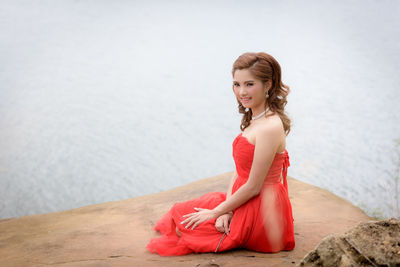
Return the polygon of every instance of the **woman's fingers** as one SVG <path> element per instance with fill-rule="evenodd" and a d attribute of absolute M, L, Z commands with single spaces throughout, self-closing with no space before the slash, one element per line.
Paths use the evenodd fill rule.
<path fill-rule="evenodd" d="M 195 224 L 195 226 L 194 227 L 195 227 L 200 223 L 200 219 L 195 215 L 191 217 L 182 222 L 181 223 L 181 224 L 184 223 L 182 224 L 186 223 L 187 220 L 188 222 L 185 227 L 185 228 L 189 228 L 191 225 Z M 195 228 L 193 228 L 191 228 L 193 229 Z"/>
<path fill-rule="evenodd" d="M 225 215 L 221 215 L 223 216 L 218 217 L 215 224 L 217 230 L 220 232 L 224 233 L 229 234 L 230 230 L 230 226 L 229 223 L 230 219 Z"/>
<path fill-rule="evenodd" d="M 224 231 L 224 230 L 222 226 L 218 226 L 217 228 L 216 226 L 217 231 L 221 232 L 222 234 Z"/>
<path fill-rule="evenodd" d="M 186 214 L 181 217 L 187 218 L 180 223 L 182 224 L 186 224 L 185 228 L 188 228 L 192 226 L 192 229 L 194 229 L 202 222 L 209 219 L 213 218 L 214 214 L 209 209 L 197 208 L 195 207 L 194 209 L 198 212 Z"/>
<path fill-rule="evenodd" d="M 197 214 L 197 212 L 193 212 L 195 213 L 189 213 L 182 216 L 182 217 L 186 217 Z M 194 207 L 194 209 L 198 211 L 203 210 L 205 209 L 201 208 Z"/>
<path fill-rule="evenodd" d="M 225 234 L 226 233 L 228 233 L 229 229 L 228 222 L 228 218 L 224 217 L 223 222 L 223 226 Z"/>
<path fill-rule="evenodd" d="M 197 213 L 188 213 L 190 214 L 186 214 L 181 217 L 187 217 L 195 214 Z"/>
<path fill-rule="evenodd" d="M 200 222 L 200 220 L 196 221 L 198 222 L 195 222 L 192 228 L 192 230 L 194 230 Z"/>
<path fill-rule="evenodd" d="M 224 232 L 224 229 L 221 218 L 218 218 L 216 221 L 215 225 L 216 229 L 220 232 Z"/>
<path fill-rule="evenodd" d="M 188 221 L 185 227 L 186 228 L 190 227 L 197 219 L 195 216 L 193 216 L 187 219 Z"/>
<path fill-rule="evenodd" d="M 186 222 L 190 220 L 190 218 L 188 218 L 186 219 L 182 221 L 181 220 L 181 224 L 185 224 Z"/>
<path fill-rule="evenodd" d="M 188 215 L 191 217 L 186 216 L 187 215 L 183 215 L 182 217 L 186 217 L 185 216 L 188 217 L 188 218 L 187 218 L 180 223 L 183 224 L 184 224 L 192 220 L 194 220 L 192 219 L 196 216 L 192 214 L 193 215 Z"/>

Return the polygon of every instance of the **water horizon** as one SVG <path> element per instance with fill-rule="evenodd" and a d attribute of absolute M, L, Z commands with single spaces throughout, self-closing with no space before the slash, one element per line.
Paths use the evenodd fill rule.
<path fill-rule="evenodd" d="M 0 55 L 3 63 L 0 70 L 0 219 L 59 211 L 160 192 L 198 180 L 234 170 L 231 144 L 238 133 L 241 118 L 231 86 L 231 70 L 234 60 L 245 51 L 267 52 L 276 58 L 282 69 L 282 81 L 291 87 L 286 110 L 292 121 L 292 129 L 286 141 L 291 163 L 288 176 L 328 190 L 361 208 L 370 216 L 392 217 L 396 216 L 396 192 L 400 192 L 400 186 L 396 179 L 400 162 L 396 140 L 400 138 L 400 92 L 397 71 L 400 66 L 399 2 L 354 1 L 346 3 L 313 1 L 306 5 L 289 1 L 271 2 L 255 1 L 246 3 L 212 2 L 185 2 L 67 1 L 7 1 L 2 2 Z"/>

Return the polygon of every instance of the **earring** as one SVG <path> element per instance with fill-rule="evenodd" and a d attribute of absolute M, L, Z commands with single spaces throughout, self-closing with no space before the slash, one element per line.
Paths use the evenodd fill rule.
<path fill-rule="evenodd" d="M 270 97 L 269 96 L 268 92 L 266 95 L 266 98 Z"/>
<path fill-rule="evenodd" d="M 248 112 L 249 110 L 250 109 L 246 107 L 245 110 L 245 112 Z"/>

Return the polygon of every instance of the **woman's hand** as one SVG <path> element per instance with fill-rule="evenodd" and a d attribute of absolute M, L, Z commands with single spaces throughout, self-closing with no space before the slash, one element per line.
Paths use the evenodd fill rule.
<path fill-rule="evenodd" d="M 215 223 L 215 225 L 216 229 L 220 232 L 224 232 L 227 234 L 229 234 L 230 229 L 230 225 L 229 224 L 233 216 L 233 212 L 231 210 L 231 212 L 224 214 L 218 217 Z"/>
<path fill-rule="evenodd" d="M 187 223 L 188 224 L 184 227 L 187 228 L 188 228 L 193 224 L 192 230 L 199 224 L 204 221 L 215 218 L 217 215 L 215 211 L 214 210 L 199 208 L 194 208 L 197 212 L 186 214 L 181 217 L 188 217 L 183 221 L 180 223 L 183 224 Z"/>

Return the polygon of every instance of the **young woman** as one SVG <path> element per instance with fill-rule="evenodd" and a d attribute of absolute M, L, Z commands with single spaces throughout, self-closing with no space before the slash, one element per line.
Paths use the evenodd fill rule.
<path fill-rule="evenodd" d="M 290 90 L 281 80 L 281 69 L 279 63 L 270 55 L 263 52 L 255 53 L 247 52 L 238 57 L 234 63 L 232 71 L 233 81 L 233 91 L 237 99 L 239 112 L 243 114 L 240 127 L 242 131 L 233 141 L 233 156 L 236 167 L 228 188 L 227 193 L 219 192 L 212 192 L 205 194 L 198 198 L 175 204 L 154 226 L 154 230 L 159 231 L 163 236 L 151 239 L 146 248 L 151 252 L 164 256 L 183 255 L 191 253 L 220 252 L 235 248 L 244 248 L 261 252 L 277 252 L 283 250 L 293 250 L 295 246 L 292 209 L 288 194 L 287 181 L 287 169 L 290 165 L 288 153 L 286 149 L 286 137 L 290 131 L 290 120 L 284 111 L 287 96 Z"/>

